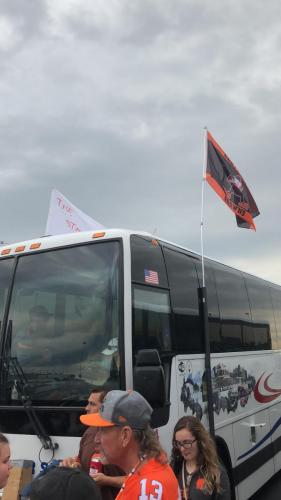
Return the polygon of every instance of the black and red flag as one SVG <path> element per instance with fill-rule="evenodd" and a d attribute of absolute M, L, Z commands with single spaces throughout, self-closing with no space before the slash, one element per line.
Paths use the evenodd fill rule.
<path fill-rule="evenodd" d="M 209 132 L 207 132 L 207 153 L 206 180 L 215 191 L 234 213 L 236 217 L 238 227 L 250 229 L 256 229 L 253 218 L 259 215 L 259 211 L 255 202 L 243 178 L 235 166 Z"/>

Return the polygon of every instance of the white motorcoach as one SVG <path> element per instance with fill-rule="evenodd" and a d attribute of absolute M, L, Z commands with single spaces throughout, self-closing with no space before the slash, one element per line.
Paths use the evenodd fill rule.
<path fill-rule="evenodd" d="M 195 415 L 208 425 L 201 307 L 197 292 L 201 282 L 201 264 L 199 255 L 145 233 L 116 229 L 49 237 L 6 246 L 0 249 L 1 389 L 0 398 L 0 430 L 10 437 L 14 459 L 32 459 L 38 462 L 72 455 L 77 451 L 79 437 L 83 431 L 78 417 L 91 389 L 97 387 L 109 389 L 133 387 L 143 393 L 154 407 L 153 422 L 166 448 L 170 449 L 173 428 L 179 417 L 188 414 Z M 281 467 L 281 355 L 281 287 L 206 258 L 205 267 L 211 352 L 213 405 L 216 441 L 220 455 L 227 468 L 237 500 L 246 500 Z"/>

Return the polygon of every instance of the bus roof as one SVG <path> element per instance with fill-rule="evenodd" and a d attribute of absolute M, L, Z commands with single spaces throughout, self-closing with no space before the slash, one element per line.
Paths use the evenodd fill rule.
<path fill-rule="evenodd" d="M 152 238 L 186 251 L 191 253 L 199 258 L 201 258 L 199 253 L 181 245 L 171 242 L 160 237 L 144 231 L 123 229 L 119 228 L 105 228 L 101 230 L 62 234 L 51 236 L 43 236 L 38 238 L 4 245 L 0 247 L 0 259 L 6 257 L 19 255 L 36 251 L 42 251 L 50 249 L 70 246 L 89 242 L 100 239 L 105 240 L 115 238 L 128 238 L 132 235 L 137 235 Z M 241 270 L 212 258 L 205 255 L 204 258 L 222 265 L 231 269 L 235 269 L 248 275 L 277 286 L 279 287 L 280 285 L 260 277 Z"/>
<path fill-rule="evenodd" d="M 53 248 L 69 246 L 81 243 L 86 243 L 98 239 L 107 239 L 124 237 L 128 237 L 132 234 L 138 234 L 144 236 L 157 238 L 156 237 L 146 232 L 112 228 L 101 230 L 71 233 L 54 235 L 55 236 L 44 236 L 29 240 L 2 245 L 0 248 L 0 257 L 22 254 L 40 250 L 47 250 Z"/>

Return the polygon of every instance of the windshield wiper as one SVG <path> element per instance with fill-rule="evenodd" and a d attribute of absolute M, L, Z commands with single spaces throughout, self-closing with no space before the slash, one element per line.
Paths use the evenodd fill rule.
<path fill-rule="evenodd" d="M 17 392 L 20 400 L 26 412 L 32 426 L 44 449 L 53 451 L 59 448 L 58 443 L 54 443 L 51 438 L 46 431 L 35 410 L 32 404 L 32 401 L 30 393 L 30 386 L 27 378 L 17 358 L 18 357 L 4 357 L 4 369 L 10 372 L 14 379 L 14 388 Z"/>

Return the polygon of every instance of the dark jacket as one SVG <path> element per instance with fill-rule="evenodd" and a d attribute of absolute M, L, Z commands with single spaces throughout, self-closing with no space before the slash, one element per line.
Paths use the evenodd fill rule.
<path fill-rule="evenodd" d="M 192 476 L 189 487 L 188 496 L 188 500 L 230 500 L 231 496 L 230 485 L 227 473 L 224 467 L 221 467 L 221 489 L 220 494 L 214 490 L 211 495 L 204 490 L 204 478 L 200 470 L 196 471 Z M 178 481 L 181 492 L 182 498 L 183 500 L 184 498 L 182 479 L 182 471 L 181 469 L 177 476 Z M 185 471 L 185 482 L 187 478 L 186 468 Z"/>
<path fill-rule="evenodd" d="M 84 433 L 80 441 L 79 454 L 78 454 L 82 469 L 89 475 L 90 461 L 92 456 L 95 451 L 95 438 L 97 431 L 97 427 L 89 427 Z M 102 500 L 114 500 L 118 493 L 119 489 L 107 486 L 103 486 L 100 488 L 102 496 Z M 124 476 L 125 474 L 117 465 L 103 465 L 103 474 L 110 476 Z"/>

